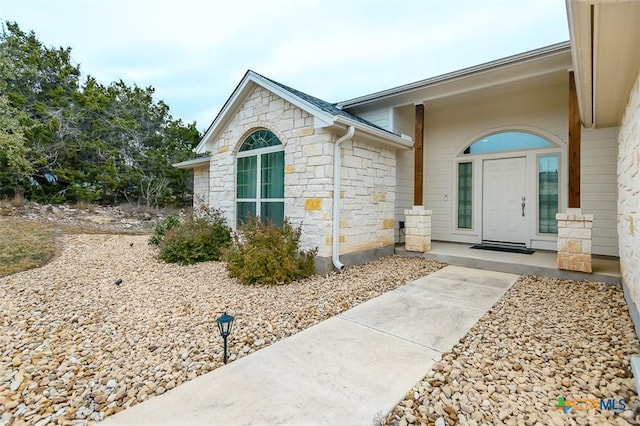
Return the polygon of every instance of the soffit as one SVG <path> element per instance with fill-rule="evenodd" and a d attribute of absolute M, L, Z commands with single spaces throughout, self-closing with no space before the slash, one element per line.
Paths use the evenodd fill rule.
<path fill-rule="evenodd" d="M 636 80 L 640 66 L 640 2 L 634 2 L 599 3 L 594 6 L 594 79 L 593 83 L 594 99 L 594 120 L 596 127 L 607 127 L 619 125 L 627 103 L 629 94 Z"/>
<path fill-rule="evenodd" d="M 640 2 L 619 0 L 567 0 L 567 8 L 574 66 L 579 99 L 581 120 L 585 126 L 610 127 L 619 125 L 627 103 L 629 94 L 636 80 L 640 66 Z"/>
<path fill-rule="evenodd" d="M 429 108 L 437 108 L 447 106 L 472 103 L 477 104 L 496 101 L 496 99 L 507 98 L 511 96 L 518 96 L 523 93 L 528 92 L 535 92 L 549 87 L 560 86 L 567 94 L 568 100 L 568 72 L 566 67 L 556 71 L 523 79 L 491 85 L 473 90 L 458 93 L 442 97 L 430 99 L 423 103 Z"/>

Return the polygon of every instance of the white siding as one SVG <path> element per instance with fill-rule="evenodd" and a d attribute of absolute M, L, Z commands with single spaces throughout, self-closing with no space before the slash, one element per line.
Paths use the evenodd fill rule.
<path fill-rule="evenodd" d="M 597 254 L 618 256 L 617 223 L 616 219 L 617 213 L 617 174 L 616 170 L 617 158 L 617 140 L 618 128 L 598 129 L 583 129 L 581 137 L 581 206 L 584 213 L 594 215 L 593 230 L 593 253 Z"/>
<path fill-rule="evenodd" d="M 391 127 L 392 123 L 390 120 L 390 108 L 383 108 L 372 110 L 366 111 L 368 110 L 361 111 L 355 110 L 350 111 L 362 118 L 380 127 L 390 131 L 392 130 Z"/>

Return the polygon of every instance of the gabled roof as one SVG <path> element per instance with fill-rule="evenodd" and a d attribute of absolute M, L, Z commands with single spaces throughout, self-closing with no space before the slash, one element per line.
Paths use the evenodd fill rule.
<path fill-rule="evenodd" d="M 374 124 L 352 113 L 345 111 L 334 103 L 330 103 L 297 90 L 280 83 L 264 77 L 267 80 L 279 86 L 302 99 L 319 108 L 323 111 L 335 116 L 341 116 L 361 123 L 364 125 L 373 127 L 393 135 L 398 136 L 398 135 Z"/>
<path fill-rule="evenodd" d="M 350 126 L 354 126 L 358 134 L 372 139 L 378 142 L 396 148 L 409 149 L 413 146 L 413 142 L 371 123 L 332 104 L 269 79 L 253 71 L 249 70 L 235 89 L 205 133 L 202 139 L 194 151 L 200 154 L 207 152 L 205 148 L 208 141 L 214 139 L 225 126 L 249 93 L 259 85 L 313 116 L 315 121 L 314 126 L 318 128 L 332 128 L 336 130 L 345 129 Z"/>

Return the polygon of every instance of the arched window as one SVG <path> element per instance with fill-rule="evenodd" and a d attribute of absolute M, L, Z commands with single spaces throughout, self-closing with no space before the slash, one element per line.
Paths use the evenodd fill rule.
<path fill-rule="evenodd" d="M 260 217 L 263 222 L 270 221 L 281 227 L 284 217 L 284 147 L 278 138 L 270 131 L 261 129 L 248 136 L 241 146 L 237 155 L 237 185 L 236 189 L 237 223 L 241 224 L 248 216 Z"/>
<path fill-rule="evenodd" d="M 508 151 L 537 149 L 554 147 L 554 145 L 547 140 L 539 136 L 530 133 L 511 131 L 505 132 L 495 133 L 480 139 L 468 146 L 462 153 L 466 155 L 471 154 L 481 154 Z"/>

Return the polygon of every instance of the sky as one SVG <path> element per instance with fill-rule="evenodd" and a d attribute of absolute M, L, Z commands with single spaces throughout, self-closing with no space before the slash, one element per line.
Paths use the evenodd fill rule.
<path fill-rule="evenodd" d="M 0 0 L 0 20 L 17 22 L 23 31 L 33 31 L 43 44 L 50 47 L 72 47 L 72 61 L 80 66 L 81 72 L 105 84 L 122 79 L 128 84 L 156 88 L 156 97 L 169 105 L 172 116 L 187 123 L 196 121 L 198 129 L 204 130 L 212 121 L 248 69 L 329 102 L 338 102 L 564 41 L 569 39 L 564 0 L 178 0 Z"/>

